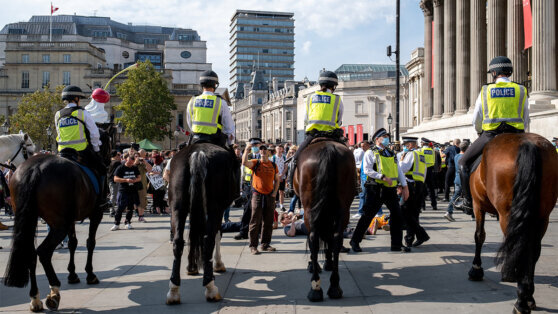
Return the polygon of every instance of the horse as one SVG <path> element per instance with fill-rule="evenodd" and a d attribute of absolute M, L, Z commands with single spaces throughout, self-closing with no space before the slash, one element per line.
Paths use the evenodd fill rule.
<path fill-rule="evenodd" d="M 330 285 L 327 294 L 332 299 L 342 298 L 343 292 L 339 284 L 340 280 L 338 269 L 339 254 L 343 240 L 343 232 L 349 221 L 350 207 L 356 192 L 355 160 L 353 155 L 346 145 L 333 141 L 327 141 L 322 138 L 316 138 L 300 155 L 298 165 L 294 174 L 293 186 L 296 193 L 300 198 L 304 209 L 304 222 L 309 231 L 308 242 L 311 253 L 311 261 L 308 268 L 313 274 L 311 280 L 311 289 L 307 297 L 311 302 L 323 301 L 323 293 L 319 273 L 320 269 L 317 259 L 321 240 L 323 244 L 326 258 L 324 269 L 331 272 Z"/>
<path fill-rule="evenodd" d="M 25 161 L 34 154 L 35 150 L 35 146 L 33 142 L 30 137 L 26 134 L 12 134 L 0 136 L 0 165 L 11 170 L 15 170 L 15 168 Z"/>
<path fill-rule="evenodd" d="M 226 269 L 221 259 L 220 248 L 221 235 L 220 230 L 224 212 L 239 195 L 240 169 L 240 164 L 232 153 L 219 146 L 209 143 L 202 143 L 198 142 L 179 151 L 172 159 L 170 169 L 169 198 L 173 224 L 173 247 L 174 259 L 166 301 L 167 305 L 180 304 L 180 271 L 181 261 L 184 245 L 184 229 L 187 216 L 190 216 L 189 234 L 188 275 L 197 275 L 199 266 L 203 266 L 203 285 L 206 289 L 205 294 L 207 302 L 214 302 L 223 299 L 215 285 L 213 271 L 225 273 Z M 215 267 L 212 263 L 212 255 L 215 248 Z"/>
<path fill-rule="evenodd" d="M 517 282 L 518 298 L 514 306 L 514 313 L 530 313 L 536 306 L 534 296 L 534 276 L 535 266 L 541 252 L 541 242 L 548 226 L 550 214 L 554 207 L 558 196 L 558 157 L 554 148 L 550 142 L 537 134 L 529 133 L 499 135 L 485 146 L 480 164 L 471 176 L 470 183 L 476 222 L 475 240 L 476 248 L 472 267 L 469 272 L 469 280 L 482 281 L 484 274 L 481 259 L 481 249 L 486 236 L 484 226 L 486 213 L 499 215 L 499 223 L 505 237 L 496 257 L 496 264 L 501 266 L 502 280 L 506 282 Z"/>
<path fill-rule="evenodd" d="M 96 284 L 100 282 L 93 272 L 92 257 L 96 242 L 95 235 L 103 215 L 98 199 L 106 195 L 101 191 L 97 194 L 90 178 L 75 162 L 55 155 L 39 154 L 31 157 L 20 165 L 14 173 L 9 184 L 15 213 L 12 248 L 4 277 L 4 285 L 12 287 L 24 287 L 31 280 L 30 297 L 30 311 L 37 312 L 43 309 L 35 273 L 38 256 L 49 282 L 50 290 L 45 302 L 49 310 L 57 310 L 60 303 L 60 283 L 50 261 L 56 247 L 65 237 L 69 236 L 68 246 L 70 254 L 68 284 L 75 284 L 81 282 L 75 272 L 74 255 L 77 245 L 75 222 L 90 218 L 89 236 L 87 240 L 88 255 L 85 269 L 87 273 L 87 284 Z M 35 249 L 34 241 L 38 217 L 43 218 L 50 227 L 50 231 L 42 243 Z M 110 135 L 101 130 L 101 152 L 106 164 L 110 159 Z M 112 126 L 107 133 L 114 132 Z"/>

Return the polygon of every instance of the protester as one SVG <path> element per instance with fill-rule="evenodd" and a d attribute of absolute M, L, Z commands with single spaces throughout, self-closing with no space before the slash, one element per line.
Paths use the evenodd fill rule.
<path fill-rule="evenodd" d="M 448 221 L 452 222 L 456 221 L 453 216 L 453 211 L 457 198 L 461 196 L 461 191 L 462 187 L 460 177 L 460 172 L 459 174 L 460 169 L 458 169 L 454 176 L 454 182 L 455 186 L 454 193 L 449 203 L 447 211 L 444 216 Z M 459 148 L 461 152 L 454 157 L 454 164 L 459 166 L 459 161 L 462 157 L 469 147 L 470 143 L 467 141 L 460 143 Z"/>
<path fill-rule="evenodd" d="M 278 169 L 278 173 L 280 176 L 280 180 L 278 192 L 278 203 L 280 210 L 285 211 L 284 207 L 285 189 L 285 183 L 287 172 L 286 161 L 286 157 L 284 154 L 284 147 L 281 145 L 277 145 L 275 153 L 271 159 L 276 165 Z"/>
<path fill-rule="evenodd" d="M 309 235 L 308 229 L 307 229 L 303 219 L 291 212 L 287 213 L 281 213 L 280 217 L 280 221 L 284 229 L 284 234 L 290 237 L 293 237 L 297 235 Z"/>
<path fill-rule="evenodd" d="M 163 185 L 157 188 L 153 187 L 153 207 L 157 214 L 168 214 L 169 210 L 167 204 L 164 199 L 166 191 L 165 185 Z M 158 155 L 154 159 L 154 165 L 149 173 L 149 174 L 153 181 L 157 182 L 161 182 L 163 178 L 162 179 L 163 171 L 162 165 L 164 158 Z"/>
<path fill-rule="evenodd" d="M 131 220 L 135 206 L 139 205 L 138 190 L 136 183 L 141 182 L 140 172 L 135 163 L 135 156 L 126 153 L 123 158 L 127 161 L 124 164 L 117 168 L 115 172 L 114 181 L 119 184 L 117 201 L 118 203 L 118 207 L 115 216 L 115 221 L 114 225 L 111 229 L 111 231 L 115 231 L 119 229 L 121 219 L 124 209 L 128 210 L 125 220 L 126 229 L 132 229 Z"/>
<path fill-rule="evenodd" d="M 152 170 L 152 166 L 147 162 L 146 158 L 147 154 L 144 149 L 140 149 L 138 153 L 135 156 L 135 164 L 140 172 L 141 184 L 138 184 L 138 190 L 139 204 L 137 207 L 139 219 L 138 217 L 138 222 L 146 222 L 144 215 L 145 211 L 147 207 L 147 179 L 146 174 Z"/>
<path fill-rule="evenodd" d="M 108 176 L 110 196 L 111 203 L 110 214 L 111 217 L 115 217 L 114 216 L 117 205 L 118 183 L 114 182 L 114 177 L 116 169 L 122 164 L 121 155 L 118 151 L 114 150 L 111 153 L 111 162 L 108 169 Z"/>

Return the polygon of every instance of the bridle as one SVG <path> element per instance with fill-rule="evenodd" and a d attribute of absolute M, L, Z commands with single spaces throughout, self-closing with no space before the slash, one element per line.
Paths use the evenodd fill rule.
<path fill-rule="evenodd" d="M 18 149 L 13 156 L 9 159 L 8 160 L 7 164 L 1 163 L 0 162 L 0 166 L 7 168 L 13 171 L 15 171 L 16 167 L 12 162 L 19 154 L 21 152 L 23 156 L 23 157 L 26 161 L 29 157 L 29 153 L 27 147 L 32 146 L 34 145 L 32 144 L 27 143 L 23 140 L 20 144 Z"/>

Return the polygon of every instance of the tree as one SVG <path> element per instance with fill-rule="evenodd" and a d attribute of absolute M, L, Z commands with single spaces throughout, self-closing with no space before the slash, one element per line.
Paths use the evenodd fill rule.
<path fill-rule="evenodd" d="M 153 140 L 154 139 L 161 140 L 170 133 L 167 127 L 172 118 L 172 110 L 176 109 L 173 97 L 170 92 L 166 82 L 160 73 L 156 71 L 152 64 L 148 61 L 144 62 L 139 62 L 137 68 L 130 71 L 126 80 L 117 87 L 117 94 L 122 100 L 121 104 L 117 106 L 117 110 L 122 110 L 123 114 L 119 120 L 124 125 L 126 135 L 132 137 L 135 141 L 145 139 Z"/>
<path fill-rule="evenodd" d="M 21 99 L 18 105 L 17 112 L 10 117 L 10 129 L 11 133 L 16 133 L 21 130 L 29 135 L 33 141 L 37 144 L 41 143 L 44 149 L 49 141 L 46 131 L 47 127 L 50 127 L 54 135 L 56 129 L 54 121 L 54 117 L 56 112 L 65 106 L 61 98 L 61 92 L 65 86 L 61 85 L 56 87 L 55 91 L 51 92 L 47 86 L 42 90 L 38 90 L 31 94 L 24 95 Z"/>

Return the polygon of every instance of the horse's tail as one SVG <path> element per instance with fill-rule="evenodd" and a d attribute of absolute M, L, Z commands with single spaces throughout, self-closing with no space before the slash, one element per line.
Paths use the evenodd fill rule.
<path fill-rule="evenodd" d="M 326 245 L 329 240 L 331 240 L 335 231 L 335 226 L 340 223 L 341 216 L 339 213 L 340 207 L 340 203 L 338 198 L 336 189 L 337 183 L 337 166 L 339 163 L 338 153 L 335 146 L 331 145 L 326 145 L 319 151 L 318 162 L 318 168 L 314 182 L 314 186 L 313 190 L 310 217 L 311 229 L 317 232 Z"/>
<path fill-rule="evenodd" d="M 190 251 L 189 258 L 201 265 L 204 247 L 203 248 L 204 239 L 206 232 L 206 206 L 207 200 L 205 184 L 207 173 L 207 169 L 209 162 L 207 155 L 201 151 L 191 153 L 189 164 L 190 164 L 190 184 L 189 188 L 190 200 L 190 217 L 189 246 Z"/>
<path fill-rule="evenodd" d="M 525 141 L 520 144 L 516 161 L 516 174 L 513 189 L 513 198 L 506 231 L 506 236 L 504 242 L 500 248 L 496 260 L 496 265 L 503 265 L 501 270 L 503 280 L 508 281 L 515 281 L 526 275 L 533 263 L 536 263 L 534 254 L 537 247 L 540 249 L 540 240 L 542 230 L 539 225 L 538 215 L 539 205 L 539 196 L 541 184 L 542 166 L 541 152 L 534 142 Z"/>
<path fill-rule="evenodd" d="M 36 193 L 41 177 L 41 173 L 38 167 L 31 167 L 22 173 L 17 185 L 16 195 L 12 195 L 17 201 L 15 211 L 13 237 L 11 253 L 9 259 L 4 276 L 4 285 L 12 287 L 22 287 L 26 286 L 29 280 L 30 270 L 32 263 L 36 263 L 36 253 L 34 241 L 37 225 L 38 213 Z"/>

